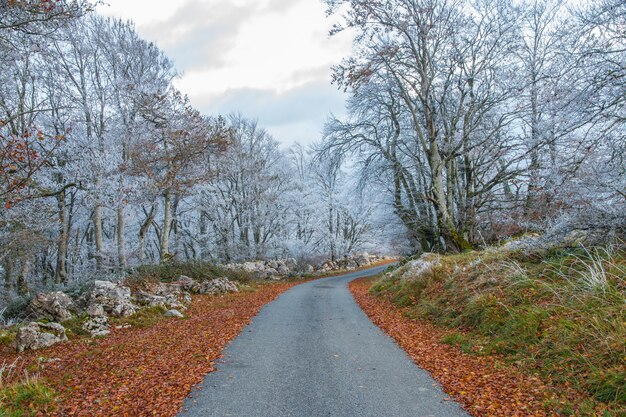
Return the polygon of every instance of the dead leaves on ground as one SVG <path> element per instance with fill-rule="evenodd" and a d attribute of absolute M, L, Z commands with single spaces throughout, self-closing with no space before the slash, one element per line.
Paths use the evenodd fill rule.
<path fill-rule="evenodd" d="M 417 365 L 426 370 L 443 386 L 445 392 L 461 403 L 468 412 L 474 416 L 504 417 L 557 416 L 546 411 L 544 405 L 549 401 L 555 401 L 555 397 L 539 379 L 527 376 L 491 357 L 474 356 L 461 352 L 458 348 L 441 343 L 441 339 L 447 332 L 431 324 L 412 320 L 404 315 L 403 311 L 388 300 L 367 293 L 371 283 L 367 280 L 357 280 L 350 283 L 350 289 L 357 302 L 373 322 L 393 338 L 411 357 Z"/>
<path fill-rule="evenodd" d="M 54 360 L 46 362 L 39 372 L 59 394 L 53 416 L 127 416 L 131 417 L 152 416 L 174 416 L 180 409 L 184 399 L 190 392 L 193 386 L 201 382 L 204 376 L 213 370 L 213 364 L 229 341 L 236 337 L 258 312 L 261 307 L 296 283 L 278 283 L 260 287 L 257 291 L 221 296 L 197 296 L 185 319 L 168 319 L 148 328 L 134 328 L 115 331 L 108 337 L 101 339 L 80 339 L 22 356 L 24 367 L 31 369 L 41 362 L 41 356 Z M 15 355 L 0 351 L 0 359 L 15 360 Z"/>

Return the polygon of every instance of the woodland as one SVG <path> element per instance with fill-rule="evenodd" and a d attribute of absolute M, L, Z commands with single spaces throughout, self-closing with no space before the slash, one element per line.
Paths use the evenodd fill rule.
<path fill-rule="evenodd" d="M 138 35 L 133 23 L 97 15 L 93 1 L 0 1 L 0 259 L 5 298 L 100 277 L 121 277 L 137 265 L 192 261 L 223 263 L 259 259 L 335 259 L 360 251 L 395 254 L 460 252 L 527 233 L 563 234 L 576 230 L 605 241 L 623 237 L 626 207 L 626 35 L 626 5 L 620 0 L 570 3 L 558 0 L 513 1 L 326 0 L 329 15 L 341 17 L 330 35 L 349 29 L 355 36 L 352 53 L 332 69 L 335 85 L 349 93 L 346 118 L 330 115 L 318 144 L 285 148 L 253 119 L 240 114 L 204 115 L 174 85 L 179 72 L 163 51 Z"/>

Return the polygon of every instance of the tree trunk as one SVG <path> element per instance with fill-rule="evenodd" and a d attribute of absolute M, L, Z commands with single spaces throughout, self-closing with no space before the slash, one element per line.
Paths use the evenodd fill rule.
<path fill-rule="evenodd" d="M 66 195 L 65 190 L 57 196 L 57 200 L 59 216 L 59 236 L 57 244 L 57 260 L 54 279 L 56 284 L 62 284 L 67 283 L 68 278 L 67 267 L 68 243 L 68 223 L 67 218 Z"/>
<path fill-rule="evenodd" d="M 103 269 L 104 265 L 104 245 L 102 225 L 102 206 L 98 203 L 94 209 L 93 217 L 94 231 L 94 237 L 96 253 L 95 252 L 96 264 L 96 268 L 99 272 Z"/>
<path fill-rule="evenodd" d="M 117 241 L 118 261 L 120 269 L 124 270 L 127 266 L 126 252 L 125 243 L 125 228 L 124 207 L 123 203 L 120 203 L 117 208 Z"/>
<path fill-rule="evenodd" d="M 144 208 L 144 212 L 147 216 L 145 220 L 142 224 L 139 231 L 139 252 L 138 254 L 140 263 L 143 263 L 145 258 L 145 237 L 156 215 L 157 206 L 155 202 L 151 208 L 150 212 L 148 214 Z"/>
<path fill-rule="evenodd" d="M 20 272 L 17 277 L 17 291 L 20 296 L 27 296 L 29 293 L 28 284 L 27 284 L 30 267 L 30 260 L 27 256 L 23 257 Z"/>
<path fill-rule="evenodd" d="M 5 288 L 9 294 L 13 289 L 14 284 L 13 279 L 14 264 L 14 260 L 12 254 L 8 253 L 5 259 L 5 264 L 4 268 L 5 272 Z"/>
<path fill-rule="evenodd" d="M 160 253 L 161 263 L 169 258 L 169 240 L 171 229 L 172 218 L 171 207 L 171 192 L 168 188 L 164 195 L 164 216 L 163 229 L 161 233 L 160 242 Z"/>

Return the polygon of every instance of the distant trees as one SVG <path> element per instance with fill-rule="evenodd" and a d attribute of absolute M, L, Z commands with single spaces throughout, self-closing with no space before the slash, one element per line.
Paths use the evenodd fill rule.
<path fill-rule="evenodd" d="M 614 207 L 624 207 L 619 197 L 625 171 L 601 174 L 589 172 L 592 167 L 609 167 L 624 161 L 617 148 L 624 149 L 624 119 L 620 115 L 624 87 L 622 74 L 624 67 L 623 6 L 608 2 L 578 9 L 557 0 L 544 0 L 518 4 L 500 0 L 470 1 L 400 0 L 386 1 L 328 0 L 329 13 L 344 10 L 343 23 L 333 33 L 349 28 L 356 31 L 353 53 L 334 69 L 334 82 L 352 93 L 348 106 L 349 115 L 345 120 L 333 119 L 327 124 L 321 155 L 329 156 L 337 152 L 358 159 L 365 178 L 375 172 L 387 178 L 389 198 L 414 247 L 423 250 L 465 250 L 486 239 L 540 225 L 582 201 L 599 202 L 610 196 Z M 594 187 L 582 195 L 583 183 Z M 611 177 L 613 186 L 600 188 Z"/>
<path fill-rule="evenodd" d="M 300 148 L 299 162 L 254 121 L 239 115 L 209 117 L 200 113 L 172 84 L 177 75 L 170 60 L 155 45 L 140 39 L 132 23 L 89 14 L 89 3 L 55 2 L 47 9 L 35 2 L 15 2 L 3 8 L 0 38 L 3 64 L 0 68 L 0 131 L 2 142 L 0 157 L 0 258 L 5 294 L 26 294 L 40 286 L 63 285 L 97 275 L 124 274 L 127 267 L 149 262 L 196 259 L 224 262 L 254 258 L 327 256 L 342 256 L 361 247 L 368 220 L 364 210 L 355 218 L 346 205 L 339 204 L 346 190 L 343 186 L 326 193 L 319 179 L 322 174 L 310 151 Z M 332 206 L 332 223 L 325 210 Z M 339 169 L 334 180 L 343 183 Z"/>

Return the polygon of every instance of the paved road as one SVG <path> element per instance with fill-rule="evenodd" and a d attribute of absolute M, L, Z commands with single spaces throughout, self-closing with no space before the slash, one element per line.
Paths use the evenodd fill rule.
<path fill-rule="evenodd" d="M 229 345 L 215 372 L 208 375 L 203 383 L 201 392 L 194 389 L 194 397 L 186 400 L 181 416 L 188 417 L 210 416 L 261 417 L 425 417 L 469 417 L 457 404 L 444 400 L 446 396 L 428 374 L 414 365 L 408 356 L 387 336 L 372 324 L 354 301 L 347 287 L 348 282 L 358 277 L 373 275 L 382 271 L 384 266 L 337 277 L 325 278 L 294 287 L 264 308 L 249 327 Z"/>

